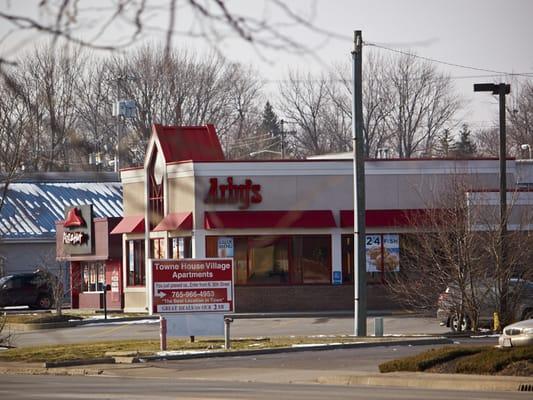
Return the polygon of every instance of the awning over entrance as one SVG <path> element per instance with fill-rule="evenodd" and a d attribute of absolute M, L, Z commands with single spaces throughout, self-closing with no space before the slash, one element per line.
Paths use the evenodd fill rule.
<path fill-rule="evenodd" d="M 111 232 L 111 234 L 136 233 L 142 233 L 145 231 L 144 216 L 128 216 L 123 218 L 115 227 Z"/>
<path fill-rule="evenodd" d="M 421 209 L 399 209 L 395 210 L 366 210 L 365 217 L 366 227 L 397 227 L 419 225 L 423 220 L 427 219 L 427 210 Z M 341 227 L 353 227 L 354 223 L 354 210 L 340 210 L 340 221 Z"/>
<path fill-rule="evenodd" d="M 289 210 L 285 211 L 232 211 L 206 212 L 204 221 L 205 229 L 220 229 L 227 228 L 243 229 L 260 228 L 331 228 L 336 227 L 334 217 L 332 212 L 328 210 L 310 210 L 304 211 Z"/>
<path fill-rule="evenodd" d="M 192 212 L 181 212 L 179 213 L 171 213 L 164 217 L 162 221 L 152 230 L 155 232 L 162 231 L 185 230 L 192 230 L 193 223 Z"/>

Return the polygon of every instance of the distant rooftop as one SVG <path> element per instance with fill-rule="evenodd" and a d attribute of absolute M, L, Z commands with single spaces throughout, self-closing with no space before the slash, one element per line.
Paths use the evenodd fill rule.
<path fill-rule="evenodd" d="M 84 182 L 120 182 L 119 174 L 114 172 L 81 171 L 83 172 L 42 172 L 28 173 L 16 178 L 15 182 L 22 183 L 54 182 L 56 183 L 65 182 L 75 182 L 79 183 Z"/>
<path fill-rule="evenodd" d="M 119 217 L 123 215 L 122 190 L 122 184 L 117 181 L 118 175 L 114 173 L 47 173 L 28 175 L 9 185 L 9 189 L 3 206 L 0 212 L 0 240 L 38 239 L 43 240 L 55 240 L 55 222 L 64 218 L 65 207 L 74 205 L 93 204 L 94 217 Z"/>

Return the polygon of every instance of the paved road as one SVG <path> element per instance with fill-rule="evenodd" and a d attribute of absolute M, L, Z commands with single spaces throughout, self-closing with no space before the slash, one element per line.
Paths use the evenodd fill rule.
<path fill-rule="evenodd" d="M 74 343 L 88 341 L 116 340 L 121 339 L 159 339 L 159 325 L 153 321 L 141 323 L 132 324 L 118 323 L 103 323 L 79 326 L 71 328 L 36 331 L 16 332 L 14 336 L 14 342 L 17 347 L 26 346 L 48 344 Z M 270 336 L 268 337 L 285 336 L 338 335 L 353 335 L 353 319 L 349 317 L 325 317 L 307 318 L 281 318 L 237 319 L 233 322 L 231 330 L 232 338 Z M 438 322 L 433 318 L 410 316 L 384 316 L 384 331 L 386 335 L 399 335 L 442 334 L 448 332 L 447 328 L 439 326 Z M 367 328 L 370 335 L 374 330 L 374 318 L 368 318 Z"/>
<path fill-rule="evenodd" d="M 379 363 L 389 359 L 412 354 L 429 348 L 429 346 L 384 346 L 373 348 L 265 355 L 261 356 L 195 360 L 172 361 L 125 366 L 107 366 L 100 376 L 22 376 L 0 375 L 0 398 L 11 399 L 155 399 L 159 400 L 174 399 L 312 399 L 414 399 L 453 400 L 467 398 L 471 400 L 494 399 L 523 400 L 531 398 L 529 393 L 509 392 L 504 393 L 387 387 L 322 385 L 315 384 L 319 377 L 323 377 L 376 371 Z"/>
<path fill-rule="evenodd" d="M 388 387 L 339 386 L 304 384 L 288 384 L 253 382 L 231 382 L 223 381 L 144 378 L 127 379 L 123 378 L 46 376 L 35 376 L 30 379 L 26 376 L 0 376 L 0 399 L 69 399 L 73 400 L 90 399 L 124 399 L 139 400 L 154 399 L 158 400 L 177 399 L 212 399 L 221 400 L 225 399 L 282 400 L 318 400 L 329 399 L 372 400 L 411 399 L 454 400 L 466 398 L 470 400 L 501 399 L 514 400 L 523 400 L 531 398 L 529 393 L 501 393 L 424 390 Z"/>

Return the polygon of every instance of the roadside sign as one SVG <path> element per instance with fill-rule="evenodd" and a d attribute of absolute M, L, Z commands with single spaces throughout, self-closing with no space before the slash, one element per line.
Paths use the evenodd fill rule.
<path fill-rule="evenodd" d="M 214 259 L 152 259 L 152 275 L 153 283 L 152 298 L 153 312 L 162 314 L 167 313 L 228 313 L 234 311 L 234 296 L 233 259 L 229 258 L 222 259 L 218 258 Z"/>

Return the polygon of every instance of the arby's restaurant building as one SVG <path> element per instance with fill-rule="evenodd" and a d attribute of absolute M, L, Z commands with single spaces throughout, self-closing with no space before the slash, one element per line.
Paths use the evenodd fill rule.
<path fill-rule="evenodd" d="M 332 157 L 298 160 L 231 161 L 225 159 L 213 125 L 190 127 L 172 127 L 155 125 L 147 148 L 144 166 L 121 170 L 124 216 L 109 231 L 109 238 L 117 238 L 121 252 L 120 281 L 124 310 L 128 312 L 145 312 L 148 306 L 147 272 L 148 259 L 217 258 L 233 257 L 235 272 L 235 311 L 243 312 L 350 310 L 353 306 L 353 160 Z M 397 307 L 388 295 L 385 283 L 388 275 L 398 273 L 402 264 L 402 237 L 412 231 L 413 221 L 424 212 L 431 199 L 449 188 L 450 179 L 457 174 L 470 178 L 473 187 L 483 190 L 498 187 L 498 159 L 464 160 L 418 159 L 403 160 L 379 159 L 366 161 L 366 202 L 367 288 L 369 309 L 388 309 Z M 511 159 L 507 167 L 510 183 L 514 181 L 515 163 Z"/>

